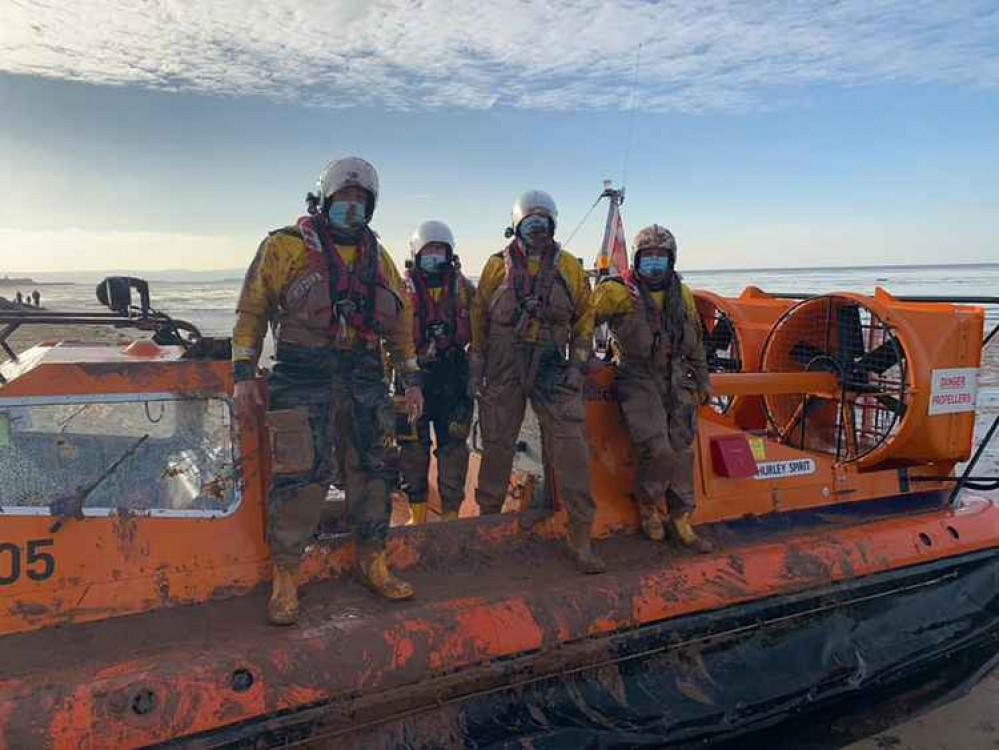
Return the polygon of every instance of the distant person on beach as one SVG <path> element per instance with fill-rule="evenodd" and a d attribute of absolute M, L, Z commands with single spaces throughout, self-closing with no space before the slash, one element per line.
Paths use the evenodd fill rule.
<path fill-rule="evenodd" d="M 41 296 L 39 291 L 36 288 L 31 295 L 35 307 L 38 308 L 40 307 L 40 298 Z"/>
<path fill-rule="evenodd" d="M 410 240 L 411 264 L 408 274 L 408 289 L 414 314 L 414 336 L 425 401 L 424 414 L 407 440 L 400 437 L 401 466 L 404 490 L 408 498 L 414 523 L 424 523 L 427 517 L 428 477 L 432 443 L 436 443 L 437 484 L 445 519 L 456 518 L 464 497 L 469 455 L 467 441 L 470 431 L 473 409 L 468 393 L 468 362 L 466 348 L 470 340 L 470 312 L 475 289 L 462 273 L 454 249 L 455 241 L 448 225 L 439 221 L 425 221 L 418 226 Z"/>
<path fill-rule="evenodd" d="M 15 296 L 15 301 L 18 306 L 24 306 L 24 298 L 20 290 L 17 290 Z"/>
<path fill-rule="evenodd" d="M 711 552 L 712 546 L 696 534 L 689 520 L 695 508 L 693 443 L 697 427 L 697 412 L 708 391 L 708 370 L 703 347 L 701 325 L 693 295 L 675 270 L 677 247 L 673 233 L 658 224 L 643 228 L 634 238 L 634 261 L 626 276 L 603 278 L 591 296 L 591 314 L 595 324 L 608 323 L 618 355 L 615 383 L 624 420 L 630 435 L 638 461 L 636 491 L 643 533 L 656 542 L 667 535 L 662 519 L 667 515 L 670 535 L 682 546 L 701 552 Z"/>
<path fill-rule="evenodd" d="M 602 573 L 606 567 L 591 548 L 590 536 L 595 512 L 588 467 L 588 450 L 583 432 L 582 369 L 591 355 L 592 328 L 585 314 L 591 288 L 581 264 L 554 240 L 557 208 L 549 193 L 531 189 L 514 202 L 508 236 L 513 237 L 507 247 L 489 258 L 482 272 L 472 312 L 472 338 L 470 362 L 470 392 L 478 395 L 483 451 L 476 496 L 482 514 L 499 513 L 503 506 L 512 470 L 516 442 L 529 400 L 540 425 L 546 474 L 557 482 L 559 496 L 567 509 L 567 543 L 579 568 L 586 573 Z"/>
<path fill-rule="evenodd" d="M 392 600 L 412 597 L 412 586 L 389 572 L 384 551 L 390 518 L 389 493 L 397 478 L 394 411 L 385 380 L 382 356 L 383 343 L 402 372 L 408 416 L 414 423 L 422 415 L 423 399 L 413 337 L 413 316 L 403 280 L 389 254 L 369 227 L 379 195 L 377 171 L 365 160 L 353 157 L 330 162 L 320 173 L 318 196 L 308 195 L 309 212 L 291 226 L 273 231 L 263 240 L 245 278 L 238 304 L 233 340 L 235 399 L 241 419 L 251 422 L 264 404 L 263 381 L 256 379 L 257 362 L 270 320 L 276 321 L 276 361 L 270 377 L 267 420 L 272 456 L 272 480 L 268 504 L 268 538 L 274 565 L 268 612 L 271 623 L 284 625 L 296 622 L 299 608 L 297 579 L 301 555 L 315 533 L 334 474 L 345 490 L 348 515 L 357 545 L 357 575 L 374 592 Z"/>

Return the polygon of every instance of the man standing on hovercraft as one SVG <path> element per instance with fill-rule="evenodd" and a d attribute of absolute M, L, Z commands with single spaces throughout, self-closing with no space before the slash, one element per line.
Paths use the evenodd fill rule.
<path fill-rule="evenodd" d="M 622 413 L 638 459 L 636 495 L 644 534 L 654 541 L 665 537 L 661 504 L 668 509 L 670 534 L 682 545 L 700 552 L 710 552 L 711 544 L 697 535 L 689 522 L 695 506 L 693 479 L 693 443 L 697 427 L 697 411 L 708 390 L 708 370 L 703 349 L 701 325 L 692 294 L 675 270 L 677 245 L 671 232 L 658 224 L 643 228 L 635 237 L 633 266 L 624 278 L 607 278 L 596 287 L 590 302 L 595 324 L 609 323 L 618 357 L 616 383 Z"/>
<path fill-rule="evenodd" d="M 309 215 L 300 218 L 295 225 L 272 232 L 261 244 L 242 287 L 233 339 L 235 398 L 239 413 L 248 420 L 264 402 L 263 383 L 256 379 L 256 366 L 269 321 L 276 322 L 276 361 L 269 380 L 270 398 L 267 416 L 273 475 L 268 504 L 268 538 L 274 563 L 272 590 L 268 611 L 272 624 L 294 624 L 299 612 L 297 574 L 301 555 L 316 529 L 336 463 L 346 494 L 347 510 L 357 544 L 357 573 L 364 584 L 385 598 L 402 599 L 413 595 L 411 586 L 388 571 L 384 549 L 390 514 L 389 490 L 398 469 L 395 452 L 393 408 L 383 376 L 382 343 L 386 344 L 395 362 L 403 363 L 408 413 L 414 422 L 421 415 L 423 403 L 412 335 L 412 311 L 406 298 L 404 283 L 389 254 L 369 227 L 378 197 L 378 177 L 373 167 L 363 159 L 352 157 L 331 162 L 319 175 L 319 196 L 310 196 Z"/>
<path fill-rule="evenodd" d="M 414 523 L 425 523 L 427 514 L 428 476 L 431 448 L 431 425 L 435 436 L 437 480 L 444 518 L 456 518 L 464 497 L 469 455 L 467 443 L 472 416 L 472 405 L 468 393 L 468 361 L 466 348 L 470 340 L 470 316 L 474 287 L 461 272 L 458 257 L 454 251 L 454 238 L 448 225 L 439 221 L 425 221 L 418 226 L 410 241 L 411 261 L 408 282 L 409 300 L 414 313 L 414 335 L 425 401 L 424 414 L 408 439 L 400 438 L 403 487 L 409 499 Z"/>
<path fill-rule="evenodd" d="M 606 567 L 591 549 L 590 535 L 595 509 L 589 486 L 588 451 L 583 432 L 582 368 L 591 355 L 592 318 L 585 315 L 591 287 L 579 262 L 554 241 L 557 211 L 551 196 L 537 189 L 522 194 L 513 205 L 508 247 L 489 258 L 482 273 L 473 307 L 470 376 L 470 392 L 479 394 L 480 422 L 484 449 L 475 496 L 483 514 L 500 512 L 508 490 L 517 439 L 529 400 L 537 416 L 544 446 L 543 461 L 552 463 L 548 475 L 556 478 L 558 495 L 568 512 L 567 542 L 581 570 L 587 573 L 602 573 Z"/>

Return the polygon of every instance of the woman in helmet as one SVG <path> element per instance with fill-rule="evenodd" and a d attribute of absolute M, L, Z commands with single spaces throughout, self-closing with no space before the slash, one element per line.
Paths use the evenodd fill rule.
<path fill-rule="evenodd" d="M 298 614 L 297 576 L 300 557 L 316 528 L 333 473 L 331 457 L 335 451 L 357 546 L 357 566 L 360 579 L 378 594 L 395 600 L 412 596 L 412 588 L 387 570 L 384 549 L 389 520 L 389 488 L 396 478 L 393 451 L 394 414 L 384 380 L 381 351 L 383 342 L 404 371 L 409 414 L 415 422 L 423 407 L 412 335 L 412 311 L 406 299 L 405 285 L 387 251 L 368 227 L 379 195 L 376 170 L 361 158 L 346 158 L 330 163 L 319 176 L 319 197 L 310 195 L 309 213 L 292 226 L 272 232 L 261 244 L 247 273 L 239 300 L 233 340 L 235 400 L 242 419 L 253 420 L 255 410 L 264 405 L 262 382 L 256 379 L 256 365 L 269 321 L 276 321 L 276 361 L 269 380 L 268 427 L 271 441 L 273 478 L 268 501 L 268 535 L 274 566 L 269 616 L 274 624 L 293 624 Z"/>
<path fill-rule="evenodd" d="M 451 229 L 441 221 L 425 221 L 418 226 L 410 241 L 411 258 L 408 279 L 409 302 L 414 312 L 413 336 L 417 353 L 425 402 L 424 413 L 410 439 L 400 439 L 403 487 L 408 497 L 415 523 L 425 523 L 432 426 L 435 438 L 438 488 L 445 518 L 456 518 L 464 496 L 469 455 L 467 443 L 472 415 L 471 401 L 468 395 L 468 362 L 466 348 L 470 339 L 470 310 L 475 289 L 461 272 Z"/>
<path fill-rule="evenodd" d="M 593 553 L 589 539 L 595 509 L 589 486 L 588 453 L 583 433 L 582 368 L 591 354 L 592 320 L 585 315 L 591 290 L 580 263 L 553 240 L 558 210 L 549 194 L 536 190 L 524 193 L 513 205 L 509 245 L 486 262 L 473 306 L 470 369 L 470 391 L 479 394 L 480 423 L 484 448 L 476 495 L 482 513 L 498 513 L 502 508 L 511 474 L 515 445 L 529 400 L 537 416 L 545 448 L 543 456 L 549 476 L 556 477 L 558 496 L 568 512 L 567 542 L 580 568 L 586 573 L 603 573 L 604 565 Z"/>
<path fill-rule="evenodd" d="M 703 349 L 701 325 L 692 294 L 675 271 L 677 245 L 672 234 L 662 226 L 654 225 L 642 229 L 634 239 L 634 263 L 625 278 L 608 278 L 599 284 L 590 299 L 595 323 L 609 323 L 618 356 L 616 385 L 623 416 L 634 446 L 638 463 L 636 493 L 644 534 L 657 542 L 665 537 L 662 504 L 668 509 L 670 534 L 682 545 L 706 553 L 712 546 L 694 532 L 689 519 L 695 507 L 692 444 L 696 434 L 697 410 L 708 389 L 708 371 Z"/>

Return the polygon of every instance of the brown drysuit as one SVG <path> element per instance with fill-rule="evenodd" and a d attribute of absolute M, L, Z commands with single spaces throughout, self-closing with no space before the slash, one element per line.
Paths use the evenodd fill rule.
<path fill-rule="evenodd" d="M 491 257 L 482 273 L 472 315 L 472 353 L 485 358 L 485 382 L 479 401 L 483 454 L 475 496 L 482 513 L 499 513 L 507 493 L 517 439 L 529 400 L 538 419 L 542 436 L 544 460 L 550 462 L 558 494 L 574 527 L 589 529 L 595 513 L 589 485 L 588 452 L 584 434 L 584 411 L 578 366 L 588 359 L 593 328 L 585 314 L 591 289 L 579 261 L 556 246 L 542 258 L 538 269 L 531 269 L 516 240 L 503 252 Z"/>
<path fill-rule="evenodd" d="M 683 308 L 681 331 L 668 331 L 666 321 L 669 317 L 663 308 L 671 298 L 669 294 L 654 295 L 630 279 L 608 279 L 598 286 L 591 299 L 596 323 L 608 322 L 612 333 L 618 358 L 616 386 L 623 417 L 630 434 L 637 460 L 637 478 L 636 495 L 639 502 L 657 505 L 665 500 L 671 515 L 694 511 L 695 502 L 693 479 L 693 444 L 697 428 L 697 410 L 708 387 L 708 371 L 703 348 L 701 325 L 690 290 L 677 279 L 681 295 L 672 299 Z"/>

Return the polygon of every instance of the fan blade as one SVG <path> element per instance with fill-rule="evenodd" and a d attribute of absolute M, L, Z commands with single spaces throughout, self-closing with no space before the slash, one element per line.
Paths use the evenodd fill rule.
<path fill-rule="evenodd" d="M 808 367 L 818 359 L 827 360 L 831 369 L 832 364 L 830 355 L 823 350 L 807 342 L 800 341 L 794 345 L 790 351 L 790 355 L 793 361 L 803 367 Z"/>
<path fill-rule="evenodd" d="M 713 361 L 718 366 L 720 371 L 729 372 L 741 372 L 741 364 L 739 360 L 729 358 L 715 357 Z"/>
<path fill-rule="evenodd" d="M 714 330 L 706 337 L 710 342 L 710 348 L 715 351 L 723 351 L 728 349 L 734 337 L 734 329 L 730 321 L 727 316 L 721 315 L 715 323 Z"/>
<path fill-rule="evenodd" d="M 837 347 L 840 361 L 853 362 L 865 352 L 859 305 L 849 304 L 838 308 L 836 313 L 837 323 Z"/>
<path fill-rule="evenodd" d="M 901 359 L 901 348 L 897 338 L 892 335 L 876 348 L 865 354 L 856 364 L 865 371 L 882 374 L 899 363 Z"/>

